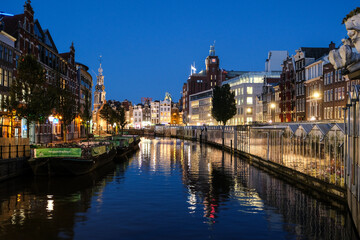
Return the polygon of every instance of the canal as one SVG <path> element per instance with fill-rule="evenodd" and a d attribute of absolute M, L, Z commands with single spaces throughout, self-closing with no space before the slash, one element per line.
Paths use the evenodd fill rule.
<path fill-rule="evenodd" d="M 125 162 L 110 164 L 88 175 L 70 178 L 37 178 L 30 176 L 15 179 L 0 183 L 0 239 L 34 239 L 38 240 L 47 239 L 358 239 L 347 211 L 334 208 L 310 196 L 281 180 L 250 165 L 245 161 L 220 150 L 194 142 L 172 139 L 149 139 L 143 138 L 140 144 L 140 150 Z"/>

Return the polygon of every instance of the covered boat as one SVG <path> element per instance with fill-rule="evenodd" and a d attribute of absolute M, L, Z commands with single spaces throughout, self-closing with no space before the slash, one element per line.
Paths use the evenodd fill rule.
<path fill-rule="evenodd" d="M 46 175 L 50 176 L 59 175 L 79 175 L 88 173 L 112 161 L 116 154 L 117 150 L 114 142 L 110 140 L 104 141 L 85 142 L 68 145 L 56 145 L 56 147 L 40 147 L 32 149 L 32 155 L 29 161 L 29 163 L 35 175 Z"/>

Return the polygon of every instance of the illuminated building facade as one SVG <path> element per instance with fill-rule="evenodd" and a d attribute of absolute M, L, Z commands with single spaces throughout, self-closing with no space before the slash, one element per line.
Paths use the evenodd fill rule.
<path fill-rule="evenodd" d="M 79 97 L 79 86 L 77 76 L 75 61 L 75 49 L 73 44 L 71 44 L 68 52 L 63 53 L 59 53 L 50 33 L 49 30 L 42 28 L 39 21 L 34 18 L 34 12 L 30 0 L 26 0 L 23 13 L 12 16 L 5 16 L 3 19 L 3 30 L 16 39 L 14 46 L 20 55 L 31 54 L 35 56 L 41 64 L 46 72 L 46 77 L 49 84 L 54 84 L 59 76 L 62 83 L 64 83 L 66 88 L 73 93 L 78 101 Z M 57 137 L 62 137 L 62 132 L 59 124 L 55 124 L 55 133 L 51 132 L 51 125 L 50 121 L 46 121 L 45 123 L 35 127 L 33 124 L 29 130 L 30 136 L 32 142 L 48 142 L 54 135 Z M 74 126 L 74 122 L 68 128 L 68 139 L 74 138 L 78 135 Z M 26 129 L 26 121 L 22 119 L 21 135 L 26 137 L 28 129 Z M 19 56 L 17 53 L 12 55 L 16 63 Z M 14 74 L 16 78 L 16 70 Z"/>
<path fill-rule="evenodd" d="M 189 110 L 189 114 L 188 116 L 190 125 L 195 125 L 200 126 L 205 124 L 206 125 L 217 125 L 217 121 L 213 118 L 211 114 L 212 106 L 212 98 L 213 90 L 211 89 L 209 90 L 190 95 Z"/>
<path fill-rule="evenodd" d="M 14 77 L 16 73 L 17 61 L 20 53 L 15 47 L 15 43 L 16 39 L 10 35 L 3 31 L 0 31 L 0 104 L 7 99 L 9 94 L 9 88 Z M 13 123 L 11 123 L 7 110 L 0 105 L 0 113 L 1 117 L 0 130 L 0 137 L 9 137 L 16 136 L 20 135 L 21 125 L 19 119 L 14 119 Z"/>
<path fill-rule="evenodd" d="M 264 83 L 264 77 L 271 78 L 280 78 L 280 72 L 276 71 L 270 72 L 260 71 L 258 72 L 248 72 L 244 73 L 239 76 L 226 81 L 222 84 L 229 84 L 231 89 L 235 92 L 235 96 L 237 111 L 235 116 L 229 121 L 229 125 L 234 125 L 245 124 L 255 122 L 259 120 L 256 117 L 256 96 L 261 95 Z"/>

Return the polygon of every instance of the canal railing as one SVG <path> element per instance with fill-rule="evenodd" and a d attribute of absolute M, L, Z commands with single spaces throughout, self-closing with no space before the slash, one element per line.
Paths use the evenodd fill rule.
<path fill-rule="evenodd" d="M 0 181 L 8 179 L 13 177 L 18 176 L 26 172 L 30 169 L 27 161 L 30 156 L 30 150 L 29 139 L 25 138 L 0 138 Z"/>

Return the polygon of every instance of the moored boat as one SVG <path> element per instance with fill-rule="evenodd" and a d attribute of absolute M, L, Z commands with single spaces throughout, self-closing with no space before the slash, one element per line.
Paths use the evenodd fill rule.
<path fill-rule="evenodd" d="M 88 173 L 112 161 L 117 152 L 114 142 L 110 140 L 104 140 L 98 141 L 76 143 L 69 145 L 58 145 L 55 147 L 41 147 L 32 149 L 32 156 L 28 161 L 35 175 L 46 175 L 50 176 L 59 175 L 79 175 Z"/>
<path fill-rule="evenodd" d="M 123 135 L 121 136 L 113 136 L 112 139 L 116 144 L 117 153 L 115 157 L 116 160 L 121 160 L 125 158 L 126 159 L 128 155 L 129 155 L 138 149 L 139 149 L 139 146 L 138 145 L 140 141 L 140 136 L 136 135 Z"/>

